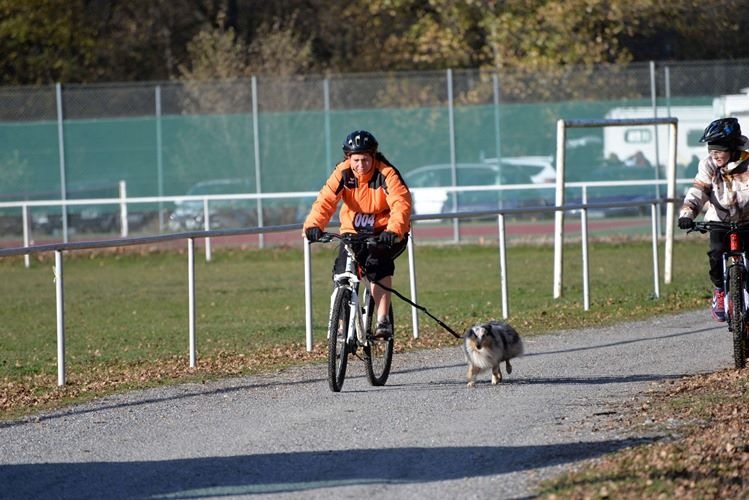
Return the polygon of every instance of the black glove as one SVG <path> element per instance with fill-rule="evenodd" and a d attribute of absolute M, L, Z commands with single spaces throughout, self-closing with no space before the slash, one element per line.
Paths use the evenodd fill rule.
<path fill-rule="evenodd" d="M 391 247 L 396 243 L 398 236 L 396 233 L 389 231 L 383 231 L 378 238 L 379 242 L 386 246 Z"/>
<path fill-rule="evenodd" d="M 695 224 L 693 219 L 688 217 L 680 217 L 678 220 L 678 227 L 683 230 L 687 230 L 692 229 L 694 228 Z"/>
<path fill-rule="evenodd" d="M 323 231 L 317 227 L 310 227 L 305 230 L 305 236 L 309 242 L 315 242 L 321 239 L 323 235 Z"/>

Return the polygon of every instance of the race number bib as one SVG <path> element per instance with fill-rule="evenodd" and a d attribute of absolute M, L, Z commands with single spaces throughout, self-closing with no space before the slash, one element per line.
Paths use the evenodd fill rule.
<path fill-rule="evenodd" d="M 374 214 L 367 214 L 357 213 L 353 219 L 353 223 L 355 230 L 359 233 L 370 234 L 374 232 L 375 216 Z"/>

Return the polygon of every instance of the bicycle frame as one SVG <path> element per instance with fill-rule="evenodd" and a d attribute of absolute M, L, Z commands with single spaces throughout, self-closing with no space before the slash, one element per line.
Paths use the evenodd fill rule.
<path fill-rule="evenodd" d="M 368 281 L 359 270 L 351 244 L 344 242 L 344 247 L 347 253 L 347 258 L 344 273 L 334 274 L 333 279 L 335 287 L 331 295 L 331 304 L 329 321 L 332 317 L 334 301 L 341 288 L 347 289 L 351 291 L 350 309 L 347 342 L 351 343 L 354 338 L 354 332 L 359 345 L 367 345 L 367 337 L 364 325 L 369 324 L 369 317 L 373 312 L 368 310 L 369 298 L 371 294 Z M 364 295 L 360 303 L 359 292 L 359 288 L 362 283 L 365 285 Z M 364 308 L 360 307 L 362 303 L 365 304 Z"/>
<path fill-rule="evenodd" d="M 746 367 L 746 360 L 749 348 L 749 275 L 747 271 L 749 264 L 743 242 L 741 240 L 741 232 L 749 231 L 749 222 L 721 222 L 708 221 L 694 223 L 693 229 L 704 233 L 710 231 L 717 231 L 726 232 L 730 249 L 722 254 L 723 276 L 724 308 L 729 331 L 732 335 L 733 343 L 733 354 L 735 367 L 739 369 Z"/>
<path fill-rule="evenodd" d="M 330 314 L 328 320 L 328 382 L 332 391 L 340 392 L 345 379 L 348 356 L 352 354 L 359 357 L 356 351 L 361 347 L 368 380 L 372 386 L 381 386 L 385 384 L 390 373 L 394 348 L 394 335 L 379 337 L 373 335 L 373 321 L 377 306 L 371 293 L 370 284 L 361 265 L 357 262 L 355 248 L 357 241 L 373 247 L 378 242 L 373 236 L 351 235 L 342 235 L 331 233 L 324 233 L 318 241 L 326 243 L 334 239 L 340 240 L 346 253 L 346 262 L 343 272 L 333 274 L 334 288 L 331 298 Z M 388 312 L 390 323 L 394 325 L 392 304 Z M 364 293 L 359 297 L 359 289 L 361 284 L 365 285 Z"/>

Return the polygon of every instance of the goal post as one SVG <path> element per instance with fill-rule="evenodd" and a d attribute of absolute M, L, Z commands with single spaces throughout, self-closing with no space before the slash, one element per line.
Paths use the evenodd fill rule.
<path fill-rule="evenodd" d="M 558 119 L 557 124 L 556 167 L 556 188 L 555 205 L 560 208 L 564 205 L 566 141 L 566 129 L 571 128 L 596 128 L 617 126 L 646 125 L 669 125 L 669 150 L 666 175 L 667 185 L 666 224 L 665 232 L 664 281 L 667 285 L 672 282 L 674 223 L 676 184 L 676 163 L 677 131 L 678 119 L 674 117 L 658 118 L 604 119 Z M 555 299 L 561 297 L 563 280 L 563 242 L 564 210 L 556 210 L 555 215 L 554 242 L 554 260 L 553 295 Z M 659 169 L 659 164 L 654 167 Z"/>

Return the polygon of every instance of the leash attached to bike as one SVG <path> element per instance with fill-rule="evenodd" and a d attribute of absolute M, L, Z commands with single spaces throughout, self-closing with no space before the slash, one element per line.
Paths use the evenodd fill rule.
<path fill-rule="evenodd" d="M 392 288 L 386 286 L 382 284 L 377 281 L 373 281 L 376 285 L 385 290 L 394 294 L 407 303 L 416 308 L 422 311 L 431 318 L 435 320 L 438 324 L 446 330 L 456 338 L 459 339 L 463 338 L 463 336 L 459 334 L 441 320 L 435 316 L 430 313 L 426 308 L 417 304 L 406 297 L 396 290 Z"/>
<path fill-rule="evenodd" d="M 464 337 L 453 330 L 453 329 L 438 318 L 430 313 L 425 307 L 417 304 L 406 297 L 396 290 L 382 284 L 377 281 L 372 282 L 384 290 L 385 290 L 394 294 L 407 303 L 416 308 L 422 311 L 431 318 L 435 320 L 438 324 L 446 330 L 458 340 Z M 334 238 L 341 239 L 341 236 L 333 233 L 323 233 L 322 237 L 318 239 L 319 242 L 324 243 L 330 242 Z"/>

